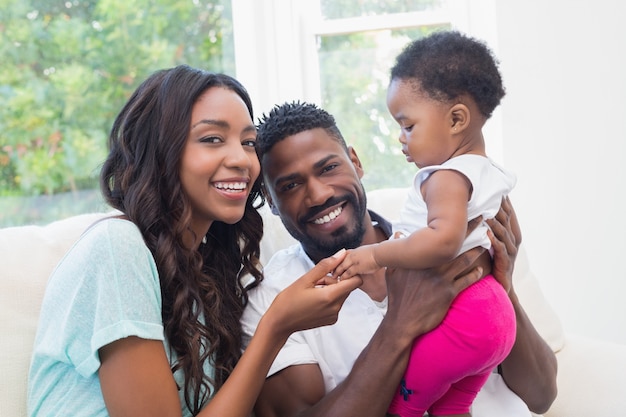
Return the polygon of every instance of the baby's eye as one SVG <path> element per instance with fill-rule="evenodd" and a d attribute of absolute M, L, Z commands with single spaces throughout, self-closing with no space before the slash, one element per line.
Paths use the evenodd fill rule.
<path fill-rule="evenodd" d="M 413 128 L 414 125 L 408 125 L 410 126 L 406 126 L 401 129 L 405 130 L 407 132 L 411 132 Z"/>

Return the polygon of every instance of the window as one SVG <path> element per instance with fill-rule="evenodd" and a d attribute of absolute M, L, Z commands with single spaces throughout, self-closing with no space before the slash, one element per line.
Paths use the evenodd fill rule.
<path fill-rule="evenodd" d="M 106 154 L 106 141 L 113 119 L 134 88 L 153 71 L 184 63 L 234 75 L 235 71 L 231 2 L 227 0 L 160 1 L 94 0 L 72 0 L 52 2 L 43 0 L 13 0 L 4 5 L 0 22 L 0 48 L 2 59 L 0 70 L 0 227 L 30 223 L 45 223 L 81 212 L 106 210 L 98 189 L 98 170 Z"/>
<path fill-rule="evenodd" d="M 238 59 L 238 78 L 250 88 L 257 113 L 269 111 L 274 104 L 294 100 L 304 100 L 316 103 L 333 114 L 347 142 L 354 146 L 365 168 L 364 184 L 367 190 L 392 186 L 407 186 L 416 169 L 414 165 L 406 163 L 397 140 L 399 128 L 388 113 L 386 106 L 386 91 L 389 80 L 389 70 L 396 56 L 408 42 L 436 30 L 455 28 L 489 41 L 495 39 L 495 6 L 491 0 L 473 0 L 470 7 L 470 0 L 387 0 L 309 0 L 261 0 L 251 4 L 243 0 L 233 0 L 240 5 L 239 10 L 248 37 L 242 37 L 236 47 L 239 52 L 248 51 Z M 498 159 L 500 144 L 488 144 L 491 155 Z M 496 112 L 486 128 L 497 129 L 499 117 Z M 497 133 L 485 135 L 489 138 L 502 137 Z"/>
<path fill-rule="evenodd" d="M 364 184 L 368 190 L 388 186 L 406 186 L 415 168 L 403 160 L 397 140 L 399 130 L 387 112 L 385 101 L 388 72 L 395 56 L 409 40 L 441 28 L 458 28 L 488 41 L 495 38 L 495 0 L 407 0 L 191 0 L 185 1 L 69 0 L 57 3 L 43 0 L 11 0 L 4 6 L 0 24 L 0 52 L 4 60 L 0 70 L 0 227 L 30 223 L 45 223 L 82 212 L 106 210 L 97 187 L 98 169 L 106 153 L 106 140 L 112 121 L 130 93 L 153 70 L 184 63 L 234 75 L 249 89 L 257 117 L 283 101 L 303 100 L 319 104 L 334 115 L 347 141 L 354 145 L 365 166 Z M 497 158 L 501 145 L 487 144 L 491 155 Z M 499 130 L 497 110 L 489 124 Z M 498 131 L 485 137 L 500 138 Z"/>

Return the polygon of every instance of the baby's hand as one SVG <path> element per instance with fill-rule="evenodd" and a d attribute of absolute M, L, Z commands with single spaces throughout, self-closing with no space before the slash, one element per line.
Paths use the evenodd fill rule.
<path fill-rule="evenodd" d="M 341 280 L 356 276 L 354 275 L 370 274 L 381 268 L 377 263 L 374 256 L 374 245 L 367 245 L 359 248 L 348 250 L 348 252 L 341 264 L 337 266 L 333 272 L 333 277 Z"/>

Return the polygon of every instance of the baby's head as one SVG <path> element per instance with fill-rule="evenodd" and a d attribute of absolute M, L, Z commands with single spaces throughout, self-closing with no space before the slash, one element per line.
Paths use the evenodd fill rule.
<path fill-rule="evenodd" d="M 391 83 L 395 80 L 408 81 L 432 99 L 443 102 L 450 102 L 462 96 L 467 96 L 471 97 L 484 117 L 488 119 L 505 95 L 505 91 L 498 68 L 498 62 L 489 48 L 482 42 L 455 31 L 435 32 L 429 36 L 413 41 L 397 56 L 395 64 L 391 70 Z"/>

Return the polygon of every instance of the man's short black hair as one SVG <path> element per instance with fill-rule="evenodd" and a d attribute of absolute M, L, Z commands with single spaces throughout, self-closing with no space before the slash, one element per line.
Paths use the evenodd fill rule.
<path fill-rule="evenodd" d="M 274 145 L 287 137 L 309 130 L 317 128 L 322 128 L 343 147 L 347 152 L 347 146 L 343 137 L 336 124 L 334 117 L 329 113 L 313 104 L 297 101 L 277 105 L 270 111 L 268 115 L 263 114 L 259 121 L 257 135 L 257 153 L 260 160 Z"/>
<path fill-rule="evenodd" d="M 505 93 L 497 60 L 489 48 L 482 42 L 456 31 L 445 31 L 434 33 L 426 37 L 413 41 L 397 56 L 395 64 L 391 70 L 391 80 L 398 79 L 406 81 L 417 81 L 419 88 L 433 99 L 441 101 L 448 101 L 465 94 L 473 98 L 482 114 L 487 118 L 491 117 L 493 111 L 499 104 Z"/>

